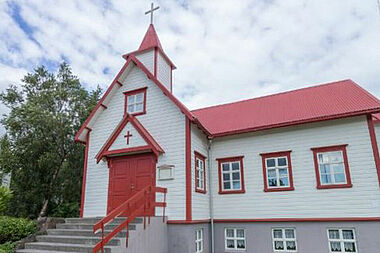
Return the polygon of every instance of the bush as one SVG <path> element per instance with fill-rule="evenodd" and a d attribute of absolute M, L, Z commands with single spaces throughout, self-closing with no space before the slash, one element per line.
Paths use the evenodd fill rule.
<path fill-rule="evenodd" d="M 0 215 L 3 215 L 8 206 L 9 203 L 12 197 L 12 193 L 8 188 L 1 186 L 0 187 Z"/>
<path fill-rule="evenodd" d="M 33 221 L 28 219 L 20 218 L 16 218 L 4 216 L 3 216 L 1 217 L 0 218 L 0 244 L 2 244 L 8 242 L 14 242 L 19 240 L 32 234 L 36 231 L 36 223 Z"/>
<path fill-rule="evenodd" d="M 0 244 L 0 253 L 13 253 L 15 249 L 15 243 L 11 242 L 6 242 L 8 243 Z"/>

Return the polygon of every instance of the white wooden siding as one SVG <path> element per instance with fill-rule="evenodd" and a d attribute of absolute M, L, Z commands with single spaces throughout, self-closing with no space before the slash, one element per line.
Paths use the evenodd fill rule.
<path fill-rule="evenodd" d="M 117 137 L 114 142 L 109 149 L 110 150 L 115 150 L 119 149 L 136 147 L 143 146 L 147 145 L 147 144 L 143 138 L 130 122 L 127 123 L 127 124 L 120 133 Z M 128 131 L 132 135 L 129 139 L 129 145 L 127 145 L 126 138 L 127 137 L 124 137 Z"/>
<path fill-rule="evenodd" d="M 165 153 L 159 157 L 157 165 L 166 164 L 170 164 L 175 166 L 175 180 L 159 181 L 156 184 L 168 188 L 167 203 L 168 203 L 167 214 L 171 219 L 184 219 L 185 215 L 185 170 L 184 166 L 185 162 L 185 117 L 174 103 L 167 98 L 157 86 L 146 77 L 146 74 L 136 67 L 133 67 L 129 74 L 127 75 L 123 86 L 111 98 L 106 110 L 98 117 L 92 128 L 90 140 L 87 175 L 86 192 L 86 196 L 84 210 L 84 217 L 95 216 L 103 216 L 106 214 L 108 185 L 108 168 L 106 163 L 102 161 L 97 164 L 95 158 L 96 155 L 122 118 L 124 111 L 124 96 L 123 92 L 143 87 L 147 87 L 147 91 L 146 114 L 137 116 L 138 119 L 160 145 L 164 149 Z"/>
<path fill-rule="evenodd" d="M 307 124 L 294 127 L 283 128 L 261 132 L 231 136 L 214 140 L 212 147 L 212 168 L 214 207 L 215 218 L 223 219 L 254 218 L 285 218 L 346 217 L 378 217 L 380 213 L 380 199 L 379 186 L 366 119 L 365 117 L 351 118 Z M 348 143 L 347 152 L 353 187 L 349 188 L 316 190 L 316 179 L 312 152 L 309 148 L 327 146 Z M 292 150 L 291 157 L 295 190 L 282 192 L 264 192 L 261 153 L 280 151 Z M 244 171 L 246 194 L 219 195 L 218 169 L 216 158 L 235 156 L 244 155 Z"/>
<path fill-rule="evenodd" d="M 157 62 L 157 78 L 170 92 L 171 90 L 171 83 L 170 85 L 171 79 L 171 71 L 172 71 L 170 66 L 162 55 L 162 54 L 158 52 Z"/>
<path fill-rule="evenodd" d="M 154 51 L 153 49 L 144 52 L 137 55 L 136 56 L 137 59 L 153 74 L 154 74 Z"/>
<path fill-rule="evenodd" d="M 379 149 L 380 151 L 380 125 L 379 123 L 375 123 L 374 125 L 375 127 L 375 131 L 377 143 Z"/>
<path fill-rule="evenodd" d="M 206 179 L 205 183 L 206 187 L 206 194 L 195 192 L 195 158 L 194 151 L 196 151 L 207 157 L 207 153 L 208 141 L 206 136 L 196 125 L 192 124 L 191 131 L 191 145 L 192 149 L 191 154 L 192 189 L 192 215 L 193 219 L 197 220 L 202 219 L 210 219 L 209 210 L 209 187 L 208 182 L 209 178 L 208 171 L 208 159 L 205 160 Z"/>

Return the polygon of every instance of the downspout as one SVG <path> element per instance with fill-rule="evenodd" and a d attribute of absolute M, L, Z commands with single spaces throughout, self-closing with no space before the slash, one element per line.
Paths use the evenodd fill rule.
<path fill-rule="evenodd" d="M 207 156 L 208 160 L 208 175 L 209 181 L 208 179 L 209 197 L 209 206 L 210 216 L 211 236 L 211 253 L 215 253 L 215 249 L 214 230 L 214 219 L 213 206 L 212 187 L 212 179 L 211 174 L 212 176 L 211 169 L 211 149 L 212 139 L 209 139 L 208 142 Z"/>

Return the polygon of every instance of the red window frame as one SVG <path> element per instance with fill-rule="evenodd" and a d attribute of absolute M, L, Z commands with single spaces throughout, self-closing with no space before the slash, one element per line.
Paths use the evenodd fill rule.
<path fill-rule="evenodd" d="M 317 189 L 322 189 L 343 188 L 351 188 L 352 186 L 347 153 L 346 148 L 349 144 L 345 144 L 343 145 L 339 145 L 324 147 L 310 148 L 313 152 L 314 164 L 315 168 L 317 185 Z M 319 153 L 328 152 L 332 152 L 334 151 L 342 151 L 343 156 L 343 160 L 345 168 L 346 179 L 346 183 L 340 184 L 321 185 L 319 166 L 317 155 Z"/>
<path fill-rule="evenodd" d="M 219 194 L 234 194 L 245 193 L 244 175 L 244 171 L 243 160 L 244 156 L 238 156 L 234 157 L 230 157 L 220 158 L 215 159 L 218 161 L 218 168 L 219 186 Z M 241 189 L 239 190 L 223 190 L 222 183 L 223 185 L 222 176 L 222 168 L 221 164 L 227 162 L 235 162 L 238 161 L 240 162 L 240 171 Z"/>
<path fill-rule="evenodd" d="M 147 87 L 142 87 L 144 88 L 141 88 L 129 91 L 124 92 L 125 98 L 124 114 L 128 113 L 127 112 L 128 103 L 127 105 L 128 98 L 127 100 L 128 96 L 133 95 L 140 93 L 143 93 L 144 97 L 143 106 L 143 111 L 134 113 L 132 113 L 130 114 L 135 116 L 139 115 L 146 114 L 146 109 L 147 91 Z"/>
<path fill-rule="evenodd" d="M 194 151 L 194 182 L 195 192 L 201 193 L 204 194 L 206 193 L 206 166 L 205 159 L 206 161 L 206 156 L 205 156 L 200 153 L 196 151 Z M 198 188 L 197 185 L 197 180 L 196 176 L 197 170 L 196 161 L 197 159 L 202 160 L 204 165 L 203 175 L 204 181 L 204 189 Z"/>
<path fill-rule="evenodd" d="M 294 189 L 293 176 L 291 158 L 291 150 L 287 151 L 285 151 L 266 153 L 260 154 L 262 157 L 263 176 L 264 182 L 264 192 L 268 192 L 289 191 L 293 191 Z M 266 163 L 266 159 L 271 158 L 275 158 L 277 157 L 287 157 L 288 172 L 289 186 L 287 187 L 269 187 L 268 185 L 267 172 Z"/>

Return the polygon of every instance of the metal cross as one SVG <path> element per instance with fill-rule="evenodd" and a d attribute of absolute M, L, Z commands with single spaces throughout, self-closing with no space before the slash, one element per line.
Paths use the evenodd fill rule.
<path fill-rule="evenodd" d="M 151 17 L 151 24 L 153 24 L 153 12 L 159 9 L 161 7 L 158 7 L 160 6 L 154 7 L 154 3 L 152 1 L 151 5 L 151 9 L 150 10 L 145 12 L 145 16 L 146 15 L 150 13 Z"/>
<path fill-rule="evenodd" d="M 132 138 L 132 133 L 131 135 L 130 131 L 127 131 L 127 133 L 124 137 L 126 138 L 126 142 L 128 146 L 129 144 L 129 140 L 131 136 Z"/>

